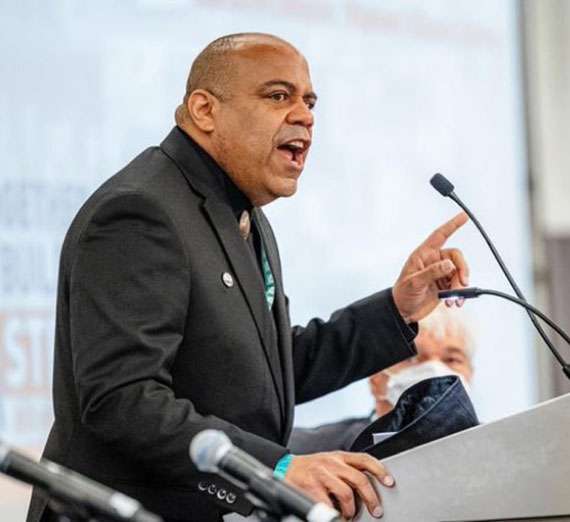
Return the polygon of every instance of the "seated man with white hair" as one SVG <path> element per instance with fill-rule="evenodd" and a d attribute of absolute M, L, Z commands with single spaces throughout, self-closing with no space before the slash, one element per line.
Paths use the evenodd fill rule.
<path fill-rule="evenodd" d="M 473 360 L 475 346 L 465 318 L 465 311 L 441 305 L 419 323 L 419 333 L 415 340 L 417 355 L 369 377 L 369 383 L 376 405 L 370 416 L 358 418 L 351 418 L 313 428 L 297 428 L 293 430 L 288 446 L 293 454 L 303 454 L 323 451 L 348 450 L 360 432 L 373 421 L 391 411 L 404 391 L 421 380 L 448 375 L 456 375 L 460 378 L 465 389 L 469 394 L 474 371 Z"/>

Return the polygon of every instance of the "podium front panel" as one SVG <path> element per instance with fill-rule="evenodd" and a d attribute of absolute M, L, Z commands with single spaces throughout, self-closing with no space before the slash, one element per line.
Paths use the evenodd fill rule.
<path fill-rule="evenodd" d="M 384 462 L 396 479 L 396 488 L 386 488 L 373 479 L 374 486 L 382 496 L 384 508 L 383 522 L 455 522 L 537 520 L 554 521 L 570 519 L 570 394 L 544 403 L 518 414 L 464 431 L 388 458 Z M 378 520 L 371 517 L 366 510 L 361 508 L 355 520 L 359 522 Z"/>

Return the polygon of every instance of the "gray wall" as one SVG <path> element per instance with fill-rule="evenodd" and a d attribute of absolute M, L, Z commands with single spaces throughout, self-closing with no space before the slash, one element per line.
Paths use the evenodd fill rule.
<path fill-rule="evenodd" d="M 566 330 L 570 329 L 570 208 L 569 200 L 570 194 L 570 2 L 563 0 L 551 0 L 539 1 L 528 0 L 523 2 L 526 68 L 526 102 L 528 118 L 528 136 L 530 203 L 532 210 L 532 224 L 534 240 L 534 277 L 538 303 Z M 537 363 L 540 399 L 546 399 L 570 391 L 570 384 L 543 343 L 537 340 Z M 570 348 L 553 335 L 561 354 L 566 360 L 570 360 Z"/>

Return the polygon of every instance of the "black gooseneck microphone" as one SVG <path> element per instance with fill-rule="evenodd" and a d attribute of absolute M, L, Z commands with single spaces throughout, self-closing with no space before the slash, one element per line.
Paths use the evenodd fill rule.
<path fill-rule="evenodd" d="M 264 510 L 268 510 L 279 517 L 293 516 L 309 522 L 335 522 L 341 520 L 339 513 L 324 503 L 316 502 L 283 481 L 273 476 L 273 471 L 244 451 L 234 446 L 230 439 L 223 431 L 208 429 L 200 432 L 192 439 L 189 450 L 191 459 L 199 470 L 204 472 L 217 473 L 261 501 Z"/>
<path fill-rule="evenodd" d="M 483 289 L 475 287 L 451 290 L 446 290 L 438 292 L 439 299 L 458 298 L 463 298 L 465 299 L 476 298 L 482 295 L 493 295 L 513 302 L 525 308 L 526 310 L 542 319 L 545 322 L 563 338 L 566 343 L 570 346 L 570 336 L 564 330 L 545 314 L 535 307 L 524 300 L 515 297 L 499 291 L 488 289 Z M 565 375 L 570 379 L 570 364 L 562 361 L 562 369 Z"/>
<path fill-rule="evenodd" d="M 44 490 L 52 500 L 57 502 L 58 506 L 63 506 L 65 514 L 71 516 L 75 520 L 95 520 L 121 522 L 162 522 L 162 518 L 147 511 L 134 499 L 97 483 L 81 475 L 47 460 L 37 462 L 11 448 L 0 441 L 0 472 L 18 480 Z"/>
<path fill-rule="evenodd" d="M 551 351 L 561 366 L 565 375 L 570 379 L 570 365 L 566 363 L 558 351 L 554 346 L 535 317 L 536 314 L 554 329 L 569 343 L 568 336 L 562 334 L 559 326 L 552 326 L 553 322 L 549 319 L 545 319 L 545 315 L 527 302 L 526 299 L 511 275 L 498 252 L 483 228 L 477 219 L 469 209 L 454 192 L 454 187 L 452 183 L 440 173 L 437 173 L 431 178 L 430 183 L 442 196 L 450 198 L 462 208 L 480 232 L 490 249 L 505 276 L 519 299 L 520 300 L 516 300 L 507 294 L 490 290 L 480 290 L 478 295 L 468 292 L 464 296 L 456 291 L 447 297 L 460 297 L 469 298 L 484 294 L 495 295 L 516 302 L 525 308 L 530 319 L 538 333 Z M 439 293 L 440 298 L 444 298 L 446 291 Z"/>

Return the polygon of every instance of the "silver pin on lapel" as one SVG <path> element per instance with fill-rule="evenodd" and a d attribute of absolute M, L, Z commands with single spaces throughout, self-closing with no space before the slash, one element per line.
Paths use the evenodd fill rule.
<path fill-rule="evenodd" d="M 245 209 L 241 215 L 239 220 L 238 227 L 241 234 L 244 240 L 247 240 L 251 229 L 251 221 L 249 213 Z"/>
<path fill-rule="evenodd" d="M 225 286 L 229 288 L 230 288 L 234 285 L 234 281 L 232 275 L 228 272 L 224 272 L 222 275 L 222 280 Z"/>

